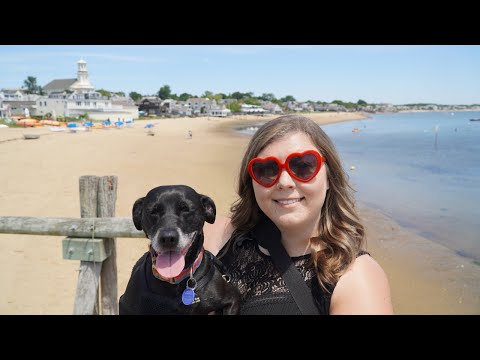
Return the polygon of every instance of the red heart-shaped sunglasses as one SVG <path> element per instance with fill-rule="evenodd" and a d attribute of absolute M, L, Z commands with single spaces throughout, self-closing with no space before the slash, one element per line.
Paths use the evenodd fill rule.
<path fill-rule="evenodd" d="M 271 156 L 264 158 L 254 158 L 249 161 L 248 168 L 249 173 L 253 180 L 262 186 L 267 187 L 273 186 L 279 180 L 282 170 L 286 169 L 290 176 L 299 181 L 303 182 L 307 182 L 314 178 L 321 168 L 323 162 L 327 160 L 327 159 L 314 150 L 308 150 L 301 153 L 292 153 L 286 158 L 285 163 L 281 163 L 278 158 Z"/>

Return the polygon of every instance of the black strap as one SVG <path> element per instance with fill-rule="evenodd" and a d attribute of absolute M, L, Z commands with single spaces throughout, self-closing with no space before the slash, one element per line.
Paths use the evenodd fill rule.
<path fill-rule="evenodd" d="M 206 250 L 204 250 L 204 257 L 202 261 L 205 261 L 206 263 L 207 268 L 205 269 L 204 276 L 203 276 L 198 279 L 196 279 L 196 285 L 195 289 L 198 290 L 204 287 L 212 279 L 215 272 L 215 269 L 213 259 L 213 255 L 209 252 Z"/>
<path fill-rule="evenodd" d="M 254 235 L 260 245 L 268 250 L 274 263 L 280 271 L 283 278 L 298 308 L 303 315 L 318 315 L 319 312 L 313 301 L 311 292 L 302 276 L 292 261 L 281 242 L 281 234 L 279 230 L 273 222 L 264 215 L 261 221 L 257 224 L 253 230 Z"/>

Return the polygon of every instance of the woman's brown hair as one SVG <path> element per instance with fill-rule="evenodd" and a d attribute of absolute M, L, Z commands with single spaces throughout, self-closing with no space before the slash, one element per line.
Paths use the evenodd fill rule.
<path fill-rule="evenodd" d="M 239 197 L 231 207 L 232 217 L 232 224 L 235 229 L 235 234 L 245 233 L 252 229 L 258 222 L 261 212 L 255 198 L 252 181 L 248 172 L 248 161 L 257 156 L 268 145 L 290 134 L 301 132 L 309 136 L 322 155 L 327 158 L 326 167 L 329 186 L 323 207 L 318 227 L 319 236 L 311 239 L 312 258 L 320 286 L 326 290 L 335 285 L 339 278 L 348 267 L 354 261 L 364 242 L 364 228 L 355 212 L 353 190 L 348 181 L 348 177 L 341 164 L 340 159 L 334 145 L 330 139 L 317 123 L 306 117 L 295 115 L 285 115 L 272 120 L 261 126 L 251 139 L 242 161 L 239 175 L 237 192 Z"/>

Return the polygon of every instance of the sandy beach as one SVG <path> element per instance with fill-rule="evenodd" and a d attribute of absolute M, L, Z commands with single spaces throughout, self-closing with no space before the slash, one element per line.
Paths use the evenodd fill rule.
<path fill-rule="evenodd" d="M 214 118 L 184 118 L 138 121 L 130 128 L 57 133 L 45 128 L 0 128 L 0 216 L 80 217 L 79 188 L 79 177 L 85 175 L 114 175 L 118 177 L 116 217 L 130 217 L 133 203 L 153 187 L 172 184 L 186 184 L 215 200 L 218 215 L 228 215 L 230 205 L 235 199 L 236 177 L 249 137 L 236 133 L 232 129 L 235 124 L 264 121 L 274 117 L 241 116 L 226 119 Z M 480 314 L 480 268 L 448 249 L 403 229 L 391 219 L 376 210 L 358 204 L 361 216 L 367 227 L 367 249 L 385 270 L 390 281 L 395 313 L 400 314 Z M 0 234 L 0 314 L 72 314 L 78 275 L 79 261 L 62 259 L 62 237 Z M 117 238 L 118 294 L 123 294 L 133 266 L 138 258 L 147 250 L 147 239 Z M 321 124 L 364 118 L 360 113 L 324 113 L 307 115 Z M 39 139 L 25 140 L 24 134 L 40 134 Z M 156 124 L 151 130 L 143 128 L 148 123 Z M 192 140 L 187 138 L 188 129 L 193 132 Z M 149 136 L 147 131 L 152 131 L 155 136 Z"/>

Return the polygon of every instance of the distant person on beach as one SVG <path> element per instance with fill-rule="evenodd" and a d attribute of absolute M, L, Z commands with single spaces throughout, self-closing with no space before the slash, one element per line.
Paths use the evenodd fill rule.
<path fill-rule="evenodd" d="M 318 124 L 304 116 L 286 115 L 272 120 L 263 125 L 253 136 L 243 157 L 238 180 L 238 198 L 231 207 L 231 218 L 218 218 L 214 224 L 205 226 L 205 247 L 216 255 L 223 264 L 231 282 L 238 287 L 242 297 L 241 314 L 393 314 L 389 282 L 381 266 L 364 249 L 364 228 L 356 212 L 353 193 L 337 152 L 332 142 Z"/>

